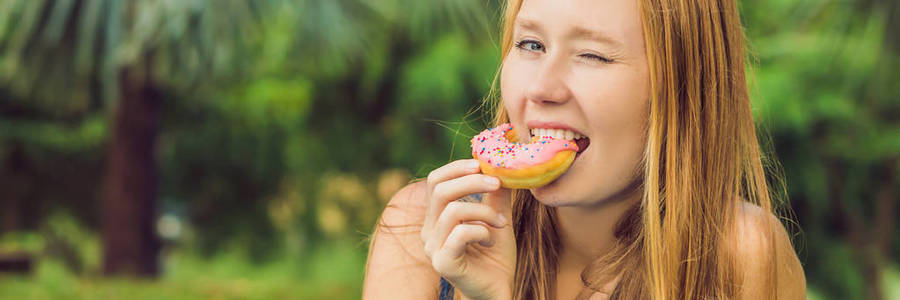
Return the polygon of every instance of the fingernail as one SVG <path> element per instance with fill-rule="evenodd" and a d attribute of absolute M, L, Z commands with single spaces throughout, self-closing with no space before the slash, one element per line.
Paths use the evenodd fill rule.
<path fill-rule="evenodd" d="M 494 177 L 490 176 L 486 176 L 484 179 L 484 181 L 488 184 L 492 186 L 496 186 L 500 183 L 498 179 Z"/>
<path fill-rule="evenodd" d="M 479 161 L 476 160 L 472 160 L 469 164 L 469 168 L 477 170 L 480 166 Z"/>

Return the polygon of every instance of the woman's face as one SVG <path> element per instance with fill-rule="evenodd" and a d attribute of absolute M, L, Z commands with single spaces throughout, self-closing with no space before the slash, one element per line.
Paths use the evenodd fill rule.
<path fill-rule="evenodd" d="M 568 129 L 588 137 L 590 142 L 578 155 L 568 171 L 551 184 L 531 190 L 538 200 L 548 206 L 594 206 L 611 200 L 632 188 L 638 177 L 645 142 L 644 133 L 648 117 L 649 73 L 637 0 L 525 0 L 515 20 L 513 41 L 514 45 L 503 62 L 501 77 L 501 96 L 511 122 L 518 130 L 520 140 L 531 138 L 525 135 L 535 128 L 559 128 Z"/>

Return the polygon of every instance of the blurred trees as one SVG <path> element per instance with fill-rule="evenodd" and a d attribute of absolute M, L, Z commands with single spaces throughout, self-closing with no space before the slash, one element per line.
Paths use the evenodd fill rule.
<path fill-rule="evenodd" d="M 156 274 L 159 243 L 155 233 L 158 197 L 157 166 L 162 164 L 162 209 L 183 213 L 199 229 L 198 244 L 207 253 L 229 241 L 244 239 L 254 257 L 262 257 L 275 249 L 267 202 L 273 194 L 284 192 L 315 194 L 326 170 L 377 173 L 391 165 L 390 150 L 378 132 L 367 132 L 362 129 L 383 126 L 399 99 L 401 68 L 437 36 L 452 33 L 463 46 L 480 45 L 485 71 L 495 65 L 485 43 L 478 44 L 476 36 L 486 34 L 491 27 L 479 1 L 459 0 L 422 4 L 417 1 L 387 1 L 376 3 L 357 1 L 159 1 L 68 0 L 26 1 L 11 0 L 0 3 L 0 40 L 4 102 L 4 119 L 8 119 L 5 151 L 11 199 L 5 202 L 7 230 L 30 226 L 20 215 L 43 216 L 45 208 L 78 201 L 89 205 L 68 205 L 104 229 L 105 273 Z M 40 195 L 50 176 L 24 176 L 33 170 L 50 170 L 30 162 L 43 163 L 48 159 L 34 156 L 30 148 L 70 150 L 85 143 L 67 138 L 49 146 L 31 127 L 40 127 L 53 137 L 70 136 L 70 127 L 92 125 L 92 137 L 82 149 L 93 169 L 92 182 L 72 186 L 72 193 Z M 304 229 L 303 235 L 317 240 L 316 210 L 304 210 L 306 216 L 290 215 L 288 224 Z M 58 178 L 60 182 L 82 177 L 80 167 Z M 28 198 L 49 197 L 49 201 L 35 201 L 43 207 L 26 207 Z M 439 95 L 416 95 L 456 103 L 459 93 L 441 99 Z M 475 90 L 468 93 L 468 106 L 476 102 L 480 94 Z M 372 215 L 379 210 L 378 202 L 371 202 L 365 214 Z M 331 100 L 311 102 L 314 86 L 318 97 Z M 488 74 L 484 72 L 478 86 L 486 86 Z M 102 213 L 90 211 L 94 204 L 101 204 Z M 394 120 L 393 127 L 408 127 Z"/>
<path fill-rule="evenodd" d="M 205 76 L 221 75 L 240 63 L 239 58 L 244 45 L 240 34 L 258 28 L 259 8 L 264 2 L 227 1 L 72 1 L 10 1 L 3 2 L 2 23 L 7 29 L 1 32 L 4 36 L 3 76 L 13 93 L 23 95 L 49 110 L 55 110 L 55 105 L 80 107 L 82 112 L 93 103 L 111 111 L 103 190 L 101 194 L 102 220 L 104 248 L 104 270 L 106 274 L 129 273 L 140 275 L 156 275 L 158 267 L 157 257 L 160 245 L 154 230 L 157 202 L 157 163 L 155 153 L 165 88 L 178 89 Z"/>
<path fill-rule="evenodd" d="M 304 254 L 328 242 L 364 239 L 388 197 L 412 177 L 420 177 L 448 160 L 468 157 L 468 138 L 484 126 L 479 101 L 486 95 L 499 63 L 497 44 L 500 1 L 454 0 L 317 1 L 111 0 L 0 0 L 0 210 L 0 231 L 32 230 L 41 227 L 50 213 L 68 212 L 98 231 L 104 223 L 128 231 L 127 238 L 141 237 L 153 249 L 158 215 L 183 223 L 184 231 L 163 235 L 163 243 L 207 255 L 235 247 L 254 261 Z M 863 0 L 853 1 L 762 0 L 742 3 L 742 13 L 753 54 L 754 102 L 759 125 L 772 134 L 771 142 L 785 170 L 788 196 L 802 232 L 796 238 L 810 286 L 836 299 L 868 299 L 884 295 L 880 272 L 895 265 L 898 253 L 897 211 L 900 98 L 898 44 L 898 4 L 894 1 Z M 100 214 L 100 199 L 132 200 L 135 206 L 108 208 L 111 213 L 144 205 L 142 222 L 123 213 Z"/>
<path fill-rule="evenodd" d="M 897 204 L 900 193 L 900 92 L 900 38 L 900 1 L 766 1 L 744 4 L 749 38 L 758 59 L 756 108 L 759 123 L 771 132 L 777 156 L 783 163 L 790 201 L 802 231 L 797 240 L 810 283 L 825 289 L 828 294 L 840 299 L 878 299 L 885 296 L 882 284 L 883 272 L 898 256 L 897 219 L 900 215 Z"/>

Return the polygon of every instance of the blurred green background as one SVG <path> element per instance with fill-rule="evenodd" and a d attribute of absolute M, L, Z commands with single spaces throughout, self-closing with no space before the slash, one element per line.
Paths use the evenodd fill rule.
<path fill-rule="evenodd" d="M 468 138 L 484 126 L 488 111 L 479 108 L 498 67 L 500 1 L 458 0 L 144 0 L 0 0 L 0 270 L 0 299 L 199 299 L 356 299 L 360 297 L 369 235 L 388 198 L 406 183 L 451 160 L 468 156 Z M 810 299 L 900 299 L 900 232 L 896 231 L 900 178 L 900 4 L 894 0 L 761 0 L 740 2 L 753 58 L 750 62 L 755 115 L 782 165 L 796 229 L 794 239 L 805 268 Z"/>

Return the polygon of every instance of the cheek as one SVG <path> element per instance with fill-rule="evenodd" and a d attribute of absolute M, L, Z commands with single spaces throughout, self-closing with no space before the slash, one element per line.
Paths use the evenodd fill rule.
<path fill-rule="evenodd" d="M 610 188 L 623 188 L 631 179 L 632 175 L 639 166 L 645 145 L 645 130 L 648 119 L 648 78 L 637 72 L 630 72 L 623 70 L 619 72 L 608 72 L 604 74 L 597 75 L 589 81 L 579 81 L 579 95 L 585 99 L 591 99 L 581 103 L 593 132 L 592 147 L 597 146 L 592 159 L 592 165 L 597 168 L 602 168 L 609 178 L 614 178 L 621 181 Z"/>
<path fill-rule="evenodd" d="M 513 60 L 507 59 L 502 66 L 500 77 L 500 95 L 504 106 L 512 122 L 515 123 L 518 119 L 524 108 L 525 100 L 526 83 L 530 81 L 523 75 L 528 73 L 522 71 L 522 65 L 517 63 Z"/>
<path fill-rule="evenodd" d="M 583 76 L 577 76 L 572 85 L 572 90 L 576 98 L 585 99 L 581 104 L 594 130 L 606 134 L 635 134 L 634 130 L 641 130 L 646 122 L 648 102 L 648 79 L 639 73 L 625 69 L 616 71 L 600 72 Z"/>

